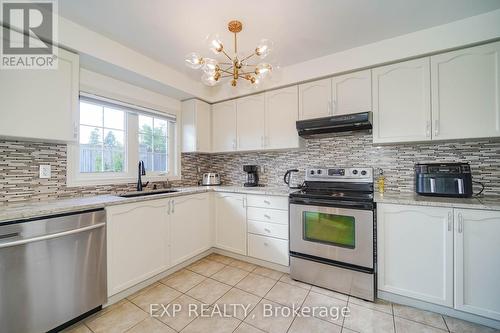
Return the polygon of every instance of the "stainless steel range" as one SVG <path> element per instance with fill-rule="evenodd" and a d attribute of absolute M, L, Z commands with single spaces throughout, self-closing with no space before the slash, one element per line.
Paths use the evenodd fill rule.
<path fill-rule="evenodd" d="M 365 299 L 373 301 L 376 295 L 375 256 L 375 230 L 373 192 L 373 170 L 369 168 L 356 168 L 331 167 L 333 168 L 314 168 L 306 170 L 304 189 L 290 194 L 290 250 L 291 278 Z"/>

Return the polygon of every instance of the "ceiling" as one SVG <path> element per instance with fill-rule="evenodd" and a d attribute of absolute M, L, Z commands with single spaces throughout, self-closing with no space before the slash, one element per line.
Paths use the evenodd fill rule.
<path fill-rule="evenodd" d="M 219 33 L 228 49 L 232 49 L 232 36 L 227 30 L 227 22 L 233 18 L 243 21 L 243 30 L 239 35 L 238 46 L 244 54 L 251 52 L 261 38 L 268 38 L 274 41 L 275 47 L 271 60 L 283 66 L 290 65 L 373 42 L 443 24 L 500 8 L 500 0 L 299 0 L 213 0 L 209 1 L 191 0 L 61 0 L 59 4 L 59 13 L 64 17 L 121 43 L 143 54 L 196 78 L 201 74 L 184 66 L 184 57 L 188 52 L 197 51 L 206 56 L 211 56 L 203 40 L 208 33 Z"/>

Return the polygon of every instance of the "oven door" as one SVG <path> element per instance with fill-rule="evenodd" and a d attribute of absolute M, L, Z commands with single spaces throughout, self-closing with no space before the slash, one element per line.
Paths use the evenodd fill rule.
<path fill-rule="evenodd" d="M 290 208 L 290 251 L 325 259 L 366 268 L 373 269 L 374 265 L 373 228 L 373 210 L 353 209 L 295 204 L 291 203 Z"/>

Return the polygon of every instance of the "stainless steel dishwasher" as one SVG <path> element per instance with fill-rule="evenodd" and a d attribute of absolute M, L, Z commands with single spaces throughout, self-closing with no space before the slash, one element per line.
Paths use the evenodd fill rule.
<path fill-rule="evenodd" d="M 97 310 L 107 300 L 106 269 L 106 216 L 104 210 L 95 210 L 73 214 L 69 214 L 0 223 L 0 331 L 14 333 L 44 332 L 53 329 L 87 313 Z"/>

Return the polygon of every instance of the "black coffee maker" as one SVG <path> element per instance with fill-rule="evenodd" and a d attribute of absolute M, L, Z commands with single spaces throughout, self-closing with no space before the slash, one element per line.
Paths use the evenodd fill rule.
<path fill-rule="evenodd" d="M 246 181 L 244 184 L 245 187 L 253 187 L 258 186 L 258 179 L 259 181 L 258 174 L 258 166 L 256 165 L 244 165 L 243 167 L 243 171 L 247 173 L 246 177 Z"/>

